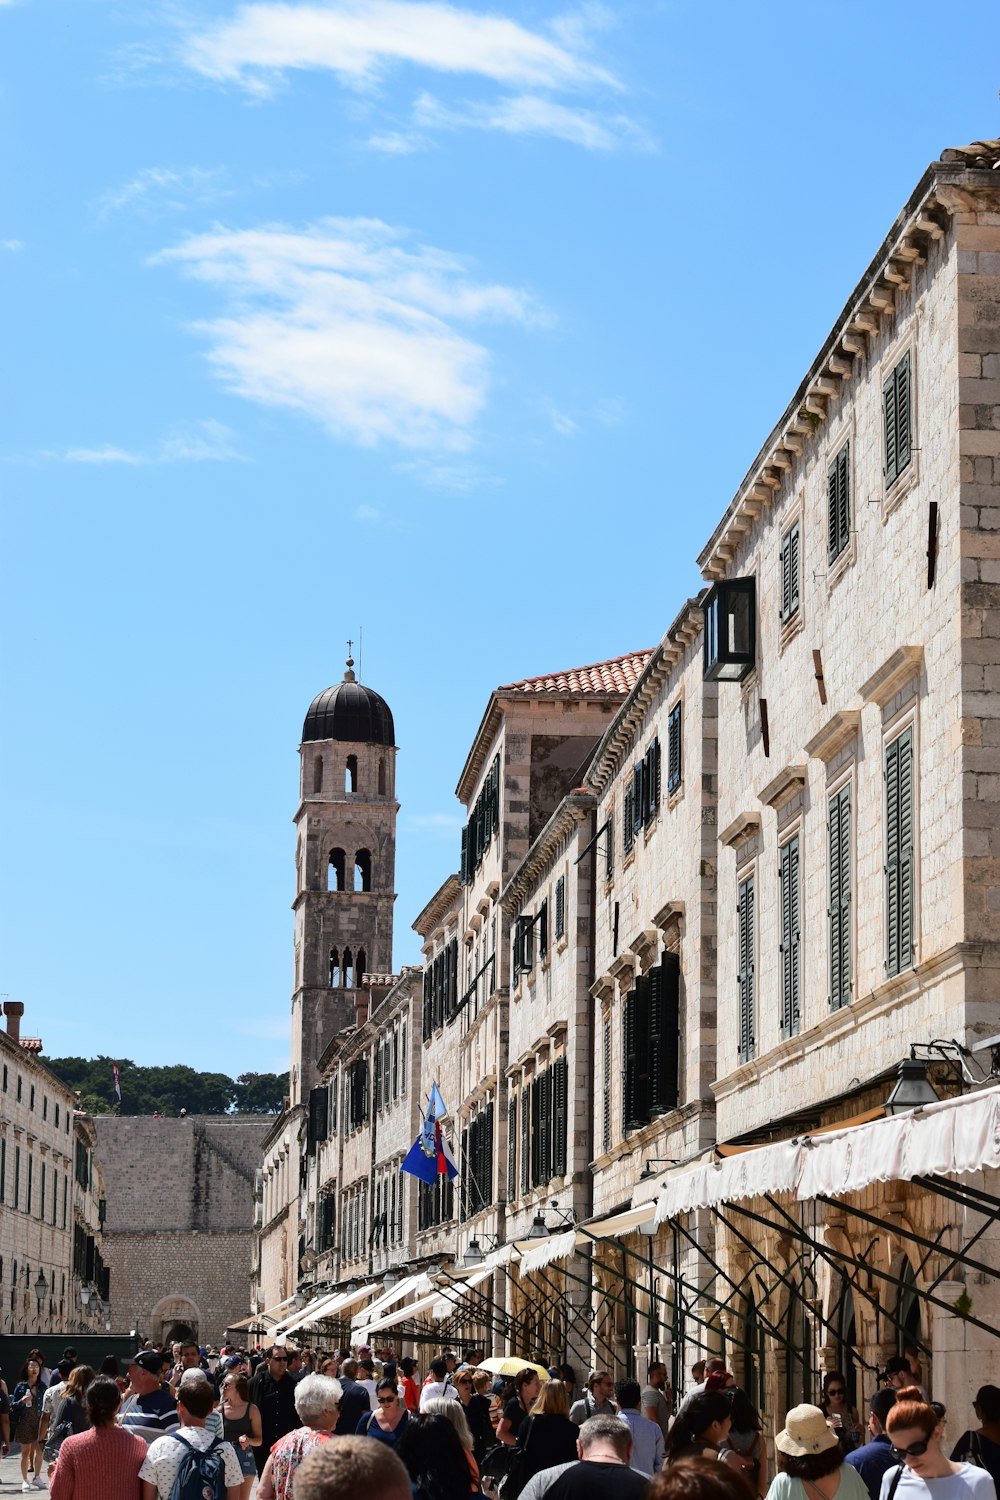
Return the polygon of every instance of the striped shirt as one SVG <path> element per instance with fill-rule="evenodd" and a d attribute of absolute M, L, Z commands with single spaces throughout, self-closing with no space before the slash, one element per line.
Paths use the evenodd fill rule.
<path fill-rule="evenodd" d="M 123 1429 L 140 1437 L 148 1444 L 177 1428 L 179 1423 L 176 1405 L 169 1393 L 162 1388 L 142 1396 L 131 1396 L 124 1402 L 119 1415 L 119 1424 Z"/>

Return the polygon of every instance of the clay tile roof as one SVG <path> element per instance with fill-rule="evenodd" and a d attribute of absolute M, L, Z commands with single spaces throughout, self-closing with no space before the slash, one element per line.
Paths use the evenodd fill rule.
<path fill-rule="evenodd" d="M 648 649 L 629 653 L 606 661 L 522 680 L 504 685 L 497 690 L 503 692 L 521 692 L 527 694 L 562 693 L 583 694 L 617 694 L 623 697 L 631 690 L 652 655 L 652 650 Z"/>
<path fill-rule="evenodd" d="M 43 1043 L 41 1038 L 35 1037 L 21 1037 L 19 1040 L 20 1047 L 27 1052 L 38 1054 L 42 1052 L 43 1048 Z"/>
<path fill-rule="evenodd" d="M 977 141 L 963 147 L 950 148 L 941 152 L 942 162 L 957 162 L 972 168 L 995 170 L 1000 169 L 1000 140 Z"/>

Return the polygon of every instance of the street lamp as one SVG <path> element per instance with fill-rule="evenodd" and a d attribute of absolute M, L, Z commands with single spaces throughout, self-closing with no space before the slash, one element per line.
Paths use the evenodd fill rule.
<path fill-rule="evenodd" d="M 293 1304 L 296 1311 L 301 1311 L 306 1305 L 308 1301 L 308 1297 L 300 1287 L 296 1292 L 293 1299 Z"/>
<path fill-rule="evenodd" d="M 885 1113 L 890 1116 L 899 1115 L 939 1101 L 939 1097 L 928 1078 L 928 1061 L 910 1056 L 899 1064 L 897 1081 L 884 1105 Z"/>
<path fill-rule="evenodd" d="M 550 1232 L 546 1224 L 542 1213 L 539 1211 L 534 1218 L 527 1237 L 531 1240 L 540 1240 L 550 1238 Z"/>
<path fill-rule="evenodd" d="M 479 1239 L 475 1237 L 471 1239 L 467 1248 L 463 1255 L 463 1264 L 467 1267 L 476 1267 L 484 1264 L 485 1256 L 481 1248 Z"/>
<path fill-rule="evenodd" d="M 80 1296 L 84 1311 L 88 1308 L 92 1295 L 91 1289 L 88 1283 L 82 1282 L 80 1290 Z"/>
<path fill-rule="evenodd" d="M 48 1289 L 48 1284 L 44 1275 L 44 1271 L 40 1269 L 38 1277 L 34 1284 L 34 1290 L 39 1316 L 41 1313 L 42 1304 L 46 1296 Z"/>
<path fill-rule="evenodd" d="M 387 1291 L 391 1290 L 397 1283 L 399 1279 L 398 1275 L 395 1270 L 390 1267 L 386 1270 L 383 1280 L 383 1288 Z"/>

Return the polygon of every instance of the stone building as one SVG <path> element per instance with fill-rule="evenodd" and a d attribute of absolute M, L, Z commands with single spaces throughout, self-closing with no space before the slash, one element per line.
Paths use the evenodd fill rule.
<path fill-rule="evenodd" d="M 100 1116 L 96 1118 L 97 1152 L 108 1188 L 104 1246 L 111 1279 L 111 1320 L 116 1331 L 132 1331 L 157 1343 L 184 1336 L 219 1345 L 228 1327 L 246 1317 L 247 1291 L 255 1250 L 253 1217 L 254 1185 L 268 1119 L 248 1116 L 188 1116 L 181 1118 Z"/>
<path fill-rule="evenodd" d="M 5 1000 L 6 1029 L 0 1035 L 0 1334 L 102 1332 L 108 1320 L 109 1277 L 104 1236 L 105 1185 L 100 1163 L 95 1158 L 94 1122 L 78 1110 L 75 1094 L 52 1073 L 41 1058 L 42 1039 L 20 1035 L 24 1004 Z"/>
<path fill-rule="evenodd" d="M 324 1332 L 321 1299 L 357 1298 L 354 1329 L 395 1343 L 443 1340 L 642 1372 L 652 1356 L 669 1360 L 676 1384 L 699 1353 L 723 1351 L 771 1424 L 837 1367 L 861 1400 L 887 1356 L 910 1344 L 923 1355 L 925 1377 L 960 1411 L 981 1381 L 999 1378 L 1000 1028 L 996 1001 L 1000 852 L 1000 141 L 948 152 L 922 176 L 698 558 L 707 588 L 683 606 L 657 648 L 585 670 L 516 683 L 493 694 L 458 781 L 466 821 L 458 876 L 448 875 L 417 921 L 425 962 L 420 996 L 411 972 L 357 1005 L 324 1061 L 374 1075 L 390 1026 L 409 1016 L 410 1114 L 436 1080 L 445 1094 L 462 1182 L 408 1206 L 392 1256 L 355 1247 L 298 1322 Z M 339 1143 L 329 1216 L 388 1163 L 366 1116 L 353 1117 L 354 1140 Z M 281 1290 L 301 1289 L 302 1264 Z"/>

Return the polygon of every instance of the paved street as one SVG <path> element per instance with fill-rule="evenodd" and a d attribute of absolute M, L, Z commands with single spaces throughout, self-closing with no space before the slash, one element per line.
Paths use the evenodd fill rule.
<path fill-rule="evenodd" d="M 14 1454 L 0 1460 L 0 1496 L 21 1495 L 21 1484 L 20 1465 L 18 1456 Z M 36 1490 L 32 1492 L 37 1494 L 48 1493 L 47 1488 L 45 1491 Z M 251 1494 L 256 1495 L 256 1484 Z"/>

